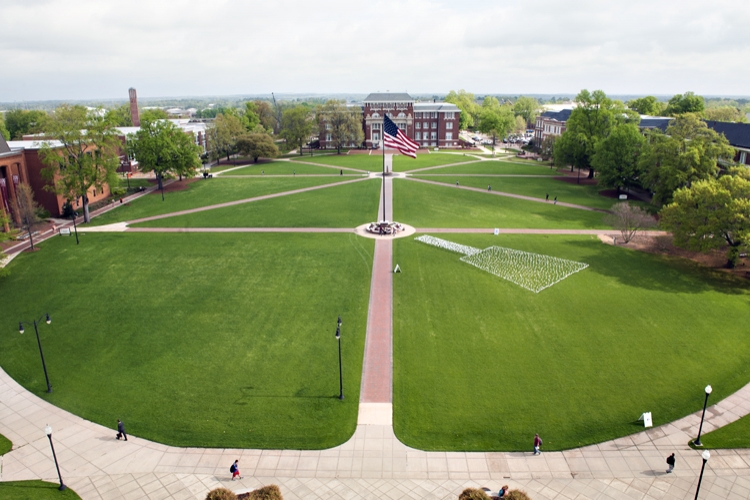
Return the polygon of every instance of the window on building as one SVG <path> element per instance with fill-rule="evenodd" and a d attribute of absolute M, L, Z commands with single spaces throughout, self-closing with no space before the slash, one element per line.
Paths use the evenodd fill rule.
<path fill-rule="evenodd" d="M 435 129 L 437 128 L 437 122 L 432 122 L 432 128 Z"/>
<path fill-rule="evenodd" d="M 326 123 L 325 128 L 327 130 L 331 130 L 331 125 L 328 123 Z"/>
<path fill-rule="evenodd" d="M 437 139 L 437 133 L 435 132 L 431 132 L 431 136 L 430 138 L 434 140 Z"/>
<path fill-rule="evenodd" d="M 399 123 L 398 126 L 400 129 L 406 131 L 406 123 Z"/>
<path fill-rule="evenodd" d="M 379 141 L 380 140 L 380 136 L 379 132 L 376 132 L 372 134 L 373 139 L 371 140 L 375 141 Z"/>
<path fill-rule="evenodd" d="M 379 118 L 380 116 L 380 114 L 378 113 L 373 113 L 372 116 L 372 118 Z"/>
<path fill-rule="evenodd" d="M 372 125 L 372 129 L 375 130 L 380 130 L 381 126 L 381 124 L 379 123 L 373 123 Z"/>
<path fill-rule="evenodd" d="M 415 140 L 419 141 L 420 139 L 421 141 L 421 132 L 416 132 L 415 135 Z"/>
<path fill-rule="evenodd" d="M 448 140 L 452 140 L 453 139 L 453 135 L 452 132 L 447 132 L 445 137 L 447 141 Z"/>
<path fill-rule="evenodd" d="M 331 141 L 331 134 L 326 134 L 326 141 L 329 142 Z"/>
<path fill-rule="evenodd" d="M 418 122 L 415 124 L 415 128 L 417 129 L 421 129 L 421 124 L 422 123 Z"/>
<path fill-rule="evenodd" d="M 446 129 L 450 130 L 453 129 L 453 122 L 450 122 L 446 123 Z"/>
<path fill-rule="evenodd" d="M 438 113 L 436 112 L 431 112 L 430 117 L 431 118 L 438 118 Z"/>
<path fill-rule="evenodd" d="M 433 145 L 433 147 L 437 145 L 436 142 L 432 142 L 431 145 L 432 147 Z"/>
<path fill-rule="evenodd" d="M 405 118 L 406 115 L 404 114 L 406 113 L 400 112 L 398 115 L 399 118 Z"/>
<path fill-rule="evenodd" d="M 450 120 L 454 119 L 454 112 L 446 112 L 444 115 L 446 120 Z"/>

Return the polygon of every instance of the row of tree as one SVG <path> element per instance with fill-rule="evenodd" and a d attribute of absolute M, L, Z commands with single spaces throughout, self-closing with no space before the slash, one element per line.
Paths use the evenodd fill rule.
<path fill-rule="evenodd" d="M 744 109 L 734 105 L 727 105 L 717 101 L 716 106 L 707 106 L 704 98 L 691 92 L 674 95 L 668 102 L 659 101 L 655 96 L 648 96 L 632 100 L 627 102 L 627 107 L 643 115 L 675 117 L 687 113 L 695 113 L 708 120 L 728 122 L 748 122 Z"/>

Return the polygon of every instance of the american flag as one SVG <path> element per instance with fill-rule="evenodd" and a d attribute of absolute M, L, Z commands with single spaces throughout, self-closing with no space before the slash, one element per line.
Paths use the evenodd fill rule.
<path fill-rule="evenodd" d="M 416 152 L 419 146 L 404 133 L 388 116 L 384 116 L 384 144 L 385 146 L 397 149 L 402 154 L 415 158 L 417 157 Z"/>

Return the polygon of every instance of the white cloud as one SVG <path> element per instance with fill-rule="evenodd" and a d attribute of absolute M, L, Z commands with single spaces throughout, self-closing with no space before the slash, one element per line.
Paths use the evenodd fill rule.
<path fill-rule="evenodd" d="M 32 1 L 6 0 L 0 4 L 0 18 L 5 19 L 0 54 L 4 70 L 0 74 L 0 101 L 45 99 L 126 97 L 127 87 L 136 86 L 140 96 L 242 94 L 277 92 L 367 92 L 377 90 L 439 92 L 462 88 L 480 93 L 573 93 L 583 88 L 600 88 L 610 93 L 674 93 L 689 90 L 710 94 L 747 94 L 750 39 L 744 33 L 750 22 L 750 3 L 745 0 L 720 0 L 707 4 L 693 0 L 539 1 L 533 2 L 476 0 L 469 3 L 442 0 L 364 1 L 324 0 L 314 3 L 286 0 L 270 2 L 229 0 L 131 1 L 56 0 Z"/>

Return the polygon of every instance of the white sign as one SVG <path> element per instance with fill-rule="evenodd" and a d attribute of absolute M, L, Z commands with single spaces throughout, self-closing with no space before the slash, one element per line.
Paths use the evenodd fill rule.
<path fill-rule="evenodd" d="M 401 273 L 401 270 L 398 264 L 397 264 L 393 272 L 396 273 Z"/>
<path fill-rule="evenodd" d="M 650 412 L 645 412 L 640 416 L 638 420 L 644 422 L 644 428 L 648 428 L 653 426 L 652 419 L 652 413 Z"/>
<path fill-rule="evenodd" d="M 619 197 L 620 200 L 627 200 L 627 194 L 620 194 Z"/>
<path fill-rule="evenodd" d="M 494 234 L 495 236 L 499 235 L 500 230 L 497 228 L 494 229 Z"/>
<path fill-rule="evenodd" d="M 62 228 L 59 230 L 59 234 L 61 235 L 70 236 L 71 234 L 71 232 L 69 228 Z"/>

